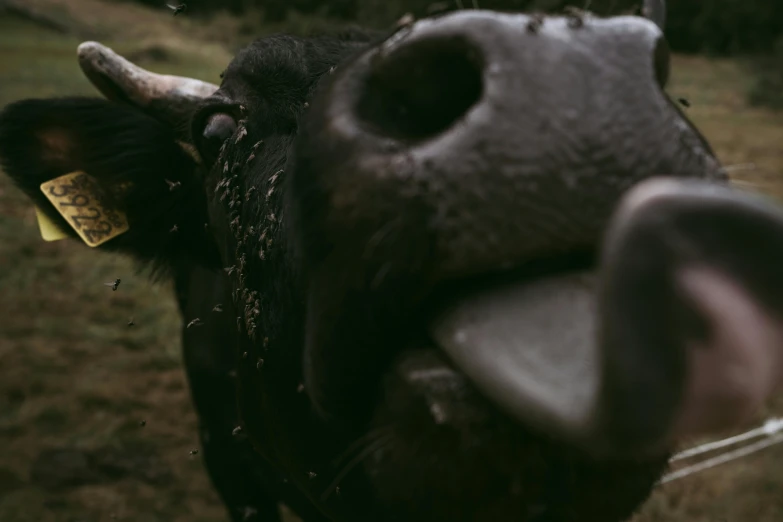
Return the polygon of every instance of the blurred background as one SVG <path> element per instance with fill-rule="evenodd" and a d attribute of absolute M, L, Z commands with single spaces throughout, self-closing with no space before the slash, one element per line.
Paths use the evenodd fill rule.
<path fill-rule="evenodd" d="M 33 208 L 5 177 L 0 176 L 0 522 L 94 522 L 117 519 L 138 522 L 218 522 L 226 516 L 206 477 L 199 455 L 189 453 L 198 446 L 197 426 L 181 366 L 179 331 L 181 325 L 168 283 L 153 283 L 135 272 L 125 259 L 99 254 L 70 240 L 47 243 L 40 238 Z M 407 12 L 418 18 L 431 13 L 477 6 L 492 9 L 559 12 L 569 5 L 603 14 L 637 13 L 639 0 L 586 0 L 582 3 L 547 0 L 469 0 L 436 2 L 423 0 L 189 0 L 187 12 L 175 18 L 161 0 L 0 0 L 0 106 L 22 98 L 96 93 L 78 69 L 75 51 L 81 40 L 97 39 L 148 69 L 220 82 L 217 77 L 239 47 L 259 36 L 278 31 L 305 33 L 352 24 L 391 28 Z M 738 184 L 780 198 L 783 189 L 783 0 L 670 0 L 667 37 L 674 54 L 669 92 L 710 141 Z M 633 522 L 779 522 L 783 520 L 783 444 L 662 486 Z M 759 418 L 783 413 L 783 396 L 772 402 Z M 123 280 L 116 293 L 103 284 L 118 278 Z"/>

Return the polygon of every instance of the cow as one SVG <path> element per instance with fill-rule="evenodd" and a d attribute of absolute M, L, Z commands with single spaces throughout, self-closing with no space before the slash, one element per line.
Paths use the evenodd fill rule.
<path fill-rule="evenodd" d="M 80 66 L 105 99 L 71 97 L 13 102 L 0 113 L 0 158 L 4 170 L 46 216 L 71 237 L 94 241 L 77 222 L 122 213 L 128 222 L 89 229 L 96 235 L 121 231 L 95 247 L 125 254 L 173 279 L 183 322 L 183 350 L 208 471 L 233 520 L 280 521 L 277 504 L 286 504 L 305 521 L 622 521 L 645 502 L 679 441 L 745 423 L 783 381 L 783 279 L 778 268 L 783 254 L 783 213 L 773 202 L 733 188 L 706 140 L 664 92 L 670 66 L 662 28 L 666 6 L 649 0 L 643 17 L 537 16 L 470 10 L 423 19 L 386 35 L 360 30 L 316 37 L 266 36 L 237 53 L 219 84 L 147 72 L 94 41 L 79 46 Z M 80 211 L 74 227 L 54 205 L 73 207 L 93 199 L 101 204 Z M 75 171 L 90 176 L 91 183 L 49 183 Z M 197 330 L 184 324 L 194 316 L 208 319 Z"/>

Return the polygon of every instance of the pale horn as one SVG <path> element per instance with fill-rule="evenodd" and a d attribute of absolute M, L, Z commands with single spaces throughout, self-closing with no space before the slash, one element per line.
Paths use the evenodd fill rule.
<path fill-rule="evenodd" d="M 200 100 L 213 94 L 219 87 L 215 84 L 191 78 L 153 73 L 134 64 L 98 42 L 89 41 L 81 44 L 77 50 L 80 67 L 88 79 L 107 99 L 124 103 L 134 106 L 153 117 L 174 127 L 183 138 L 187 138 L 187 122 L 194 108 Z"/>

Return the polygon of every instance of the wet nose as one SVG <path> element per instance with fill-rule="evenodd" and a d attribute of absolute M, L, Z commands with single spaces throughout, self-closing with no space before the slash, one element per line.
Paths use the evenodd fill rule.
<path fill-rule="evenodd" d="M 669 75 L 669 52 L 661 33 L 652 23 L 636 17 L 607 20 L 592 20 L 586 17 L 554 18 L 471 14 L 444 20 L 426 21 L 398 35 L 371 56 L 364 84 L 354 91 L 356 97 L 350 101 L 356 122 L 377 135 L 413 144 L 435 139 L 459 123 L 469 124 L 477 116 L 499 110 L 497 122 L 522 115 L 517 110 L 535 117 L 535 106 L 542 102 L 551 114 L 563 113 L 566 118 L 576 112 L 585 114 L 585 104 L 597 104 L 603 100 L 574 95 L 600 86 L 620 96 L 622 88 L 643 89 L 647 95 L 664 86 Z"/>
<path fill-rule="evenodd" d="M 323 207 L 326 237 L 336 238 L 348 230 L 372 235 L 393 221 L 405 229 L 399 236 L 414 244 L 435 245 L 426 253 L 429 273 L 445 279 L 508 268 L 533 257 L 545 257 L 594 245 L 620 194 L 639 180 L 658 174 L 701 177 L 715 175 L 718 166 L 705 142 L 662 92 L 669 70 L 667 45 L 657 24 L 640 17 L 592 18 L 556 17 L 546 18 L 473 11 L 417 22 L 338 71 L 323 96 L 315 104 L 300 149 L 306 160 L 318 160 L 301 170 L 319 173 L 317 183 L 328 201 Z"/>

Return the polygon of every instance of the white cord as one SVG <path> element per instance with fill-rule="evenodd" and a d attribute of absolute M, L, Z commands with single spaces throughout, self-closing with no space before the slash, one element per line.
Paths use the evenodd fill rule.
<path fill-rule="evenodd" d="M 722 454 L 697 464 L 686 467 L 666 475 L 658 482 L 659 485 L 667 483 L 717 466 L 752 454 L 764 449 L 783 442 L 783 432 L 771 437 L 733 451 Z"/>
<path fill-rule="evenodd" d="M 783 431 L 783 418 L 771 418 L 765 422 L 762 426 L 744 433 L 729 438 L 700 445 L 681 452 L 673 456 L 669 462 L 674 462 L 733 445 L 737 443 L 759 437 L 769 437 Z"/>

